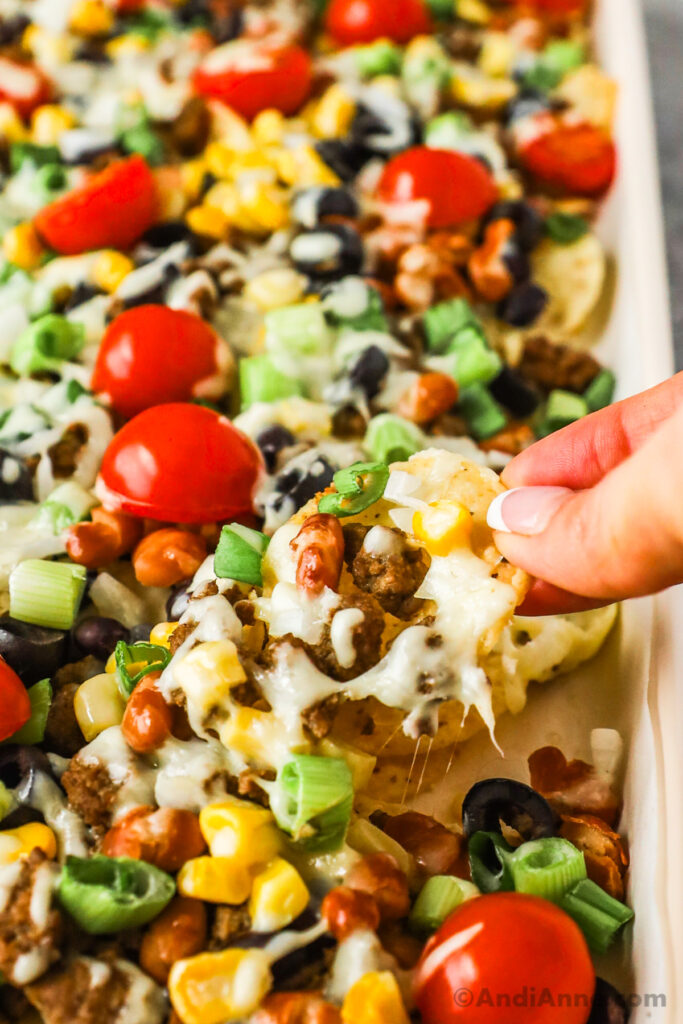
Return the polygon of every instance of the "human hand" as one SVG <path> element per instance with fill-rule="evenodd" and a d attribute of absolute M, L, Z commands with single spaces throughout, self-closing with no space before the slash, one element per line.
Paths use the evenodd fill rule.
<path fill-rule="evenodd" d="M 536 443 L 513 460 L 503 472 L 503 482 L 512 489 L 494 500 L 487 516 L 500 552 L 511 562 L 537 578 L 519 612 L 533 615 L 584 610 L 622 599 L 653 593 L 683 581 L 683 372 L 659 386 L 593 414 Z"/>

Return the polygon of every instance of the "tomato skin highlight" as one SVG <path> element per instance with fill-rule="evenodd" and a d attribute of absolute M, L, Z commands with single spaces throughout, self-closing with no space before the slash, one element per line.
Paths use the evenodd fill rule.
<path fill-rule="evenodd" d="M 223 416 L 203 406 L 181 403 L 169 403 L 147 409 L 128 422 L 115 436 L 105 452 L 96 486 L 97 494 L 108 509 L 171 523 L 212 523 L 251 514 L 253 491 L 262 470 L 262 458 L 256 446 Z"/>
<path fill-rule="evenodd" d="M 0 655 L 0 741 L 8 739 L 27 723 L 31 716 L 31 703 L 26 689 L 20 678 Z"/>
<path fill-rule="evenodd" d="M 479 160 L 461 153 L 419 146 L 408 150 L 389 161 L 380 178 L 377 194 L 381 201 L 392 204 L 426 200 L 429 204 L 427 225 L 432 228 L 454 227 L 466 221 L 480 217 L 495 203 L 498 193 L 492 176 Z"/>
<path fill-rule="evenodd" d="M 16 61 L 5 57 L 0 57 L 0 102 L 9 102 L 22 119 L 26 120 L 37 107 L 47 102 L 52 94 L 52 86 L 45 74 L 35 65 Z M 22 88 L 16 88 L 18 77 L 22 83 Z"/>
<path fill-rule="evenodd" d="M 224 70 L 211 70 L 217 51 L 210 55 L 210 59 L 198 68 L 193 77 L 193 86 L 198 93 L 220 100 L 246 119 L 251 120 L 264 109 L 274 108 L 289 116 L 297 112 L 309 97 L 312 81 L 312 62 L 308 53 L 296 44 L 275 50 L 267 50 L 262 48 L 255 52 L 255 60 L 269 62 L 271 67 L 251 69 L 227 65 Z"/>
<path fill-rule="evenodd" d="M 520 161 L 540 182 L 569 194 L 590 197 L 597 197 L 605 193 L 612 183 L 616 172 L 616 149 L 614 143 L 604 131 L 592 125 L 583 124 L 579 125 L 559 125 L 552 131 L 542 134 L 524 147 L 520 154 Z"/>
<path fill-rule="evenodd" d="M 555 905 L 539 897 L 507 892 L 486 895 L 469 900 L 454 911 L 426 946 L 415 972 L 414 994 L 424 1024 L 499 1024 L 503 1018 L 506 1024 L 585 1024 L 589 1018 L 595 986 L 595 973 L 585 939 L 574 921 Z M 541 1001 L 539 994 L 544 992 L 550 997 Z"/>
<path fill-rule="evenodd" d="M 433 30 L 432 20 L 423 0 L 338 0 L 332 0 L 327 10 L 325 21 L 326 30 L 339 45 L 348 46 L 360 43 L 369 43 L 381 38 L 387 38 L 399 43 L 408 43 L 415 35 L 428 34 Z"/>
<path fill-rule="evenodd" d="M 123 312 L 108 325 L 100 346 L 92 379 L 92 389 L 99 394 L 104 394 L 114 409 L 127 419 L 153 405 L 192 400 L 196 386 L 219 372 L 218 356 L 223 342 L 213 329 L 197 315 L 160 305 L 142 305 Z"/>
<path fill-rule="evenodd" d="M 81 185 L 41 210 L 34 219 L 34 226 L 47 245 L 62 255 L 76 255 L 89 250 L 104 248 L 127 249 L 155 222 L 157 211 L 156 187 L 152 173 L 144 159 L 138 155 L 111 164 L 103 171 L 91 176 Z"/>

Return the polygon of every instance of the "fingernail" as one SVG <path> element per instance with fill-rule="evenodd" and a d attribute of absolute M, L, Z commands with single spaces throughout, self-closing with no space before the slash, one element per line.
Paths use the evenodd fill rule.
<path fill-rule="evenodd" d="M 569 488 L 540 486 L 538 487 L 523 487 L 509 490 L 497 496 L 488 508 L 487 523 L 494 530 L 506 533 L 515 533 L 527 536 L 532 536 L 543 533 L 558 510 L 573 493 Z"/>

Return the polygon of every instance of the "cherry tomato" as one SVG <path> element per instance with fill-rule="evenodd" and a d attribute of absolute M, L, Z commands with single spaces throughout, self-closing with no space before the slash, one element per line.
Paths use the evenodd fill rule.
<path fill-rule="evenodd" d="M 90 250 L 109 247 L 119 249 L 129 248 L 155 221 L 157 210 L 156 190 L 153 175 L 144 159 L 137 155 L 130 158 L 114 162 L 103 171 L 89 177 L 84 184 L 48 205 L 37 214 L 34 221 L 37 231 L 51 248 L 64 255 L 75 255 Z"/>
<path fill-rule="evenodd" d="M 462 153 L 419 146 L 408 150 L 390 160 L 384 170 L 378 185 L 378 199 L 389 204 L 403 204 L 420 200 L 427 202 L 427 226 L 434 228 L 453 227 L 482 215 L 493 205 L 497 197 L 497 189 L 489 172 L 479 160 Z"/>
<path fill-rule="evenodd" d="M 549 14 L 564 15 L 579 13 L 583 12 L 587 5 L 587 0 L 505 0 L 508 4 L 528 8 L 535 9 Z"/>
<path fill-rule="evenodd" d="M 497 893 L 474 898 L 456 909 L 426 946 L 415 973 L 414 993 L 424 1024 L 501 1024 L 558 1024 L 585 1024 L 589 1017 L 595 983 L 595 975 L 587 945 L 580 930 L 570 917 L 549 901 L 517 893 Z M 549 995 L 540 1005 L 535 1005 L 530 996 L 531 991 Z"/>
<path fill-rule="evenodd" d="M 309 54 L 299 46 L 293 45 L 275 49 L 262 44 L 246 49 L 244 42 L 226 44 L 214 50 L 203 62 L 194 74 L 193 82 L 197 92 L 218 99 L 247 119 L 252 119 L 264 109 L 274 108 L 287 115 L 294 114 L 308 98 L 312 81 L 312 63 Z"/>
<path fill-rule="evenodd" d="M 27 691 L 20 678 L 1 656 L 0 659 L 0 741 L 7 739 L 19 730 L 31 718 L 31 706 Z"/>
<path fill-rule="evenodd" d="M 558 123 L 554 130 L 542 134 L 525 146 L 520 153 L 521 164 L 542 183 L 572 195 L 599 196 L 608 189 L 614 178 L 616 167 L 616 150 L 613 142 L 603 130 L 589 124 L 569 125 Z"/>
<path fill-rule="evenodd" d="M 252 509 L 251 497 L 262 468 L 262 460 L 258 449 L 223 416 L 202 406 L 172 402 L 147 409 L 128 422 L 115 436 L 105 452 L 96 488 L 103 505 L 111 509 L 166 522 L 183 523 L 213 523 L 248 514 Z"/>
<path fill-rule="evenodd" d="M 362 43 L 368 43 L 381 38 L 388 38 L 399 43 L 406 43 L 417 35 L 431 33 L 433 25 L 424 0 L 338 0 L 332 0 L 327 10 L 325 21 L 325 28 L 338 44 L 346 46 Z"/>
<path fill-rule="evenodd" d="M 199 317 L 189 312 L 174 310 L 162 305 L 142 305 L 123 312 L 110 323 L 102 340 L 92 378 L 92 390 L 103 395 L 116 411 L 128 419 L 150 406 L 175 401 L 186 401 L 199 396 L 217 398 L 225 391 L 226 379 L 220 377 L 220 367 L 229 357 L 224 343 L 212 328 Z"/>
<path fill-rule="evenodd" d="M 9 102 L 23 119 L 28 118 L 34 109 L 47 101 L 51 94 L 51 87 L 50 83 L 42 71 L 35 66 L 27 63 L 22 63 L 0 56 L 0 101 Z"/>

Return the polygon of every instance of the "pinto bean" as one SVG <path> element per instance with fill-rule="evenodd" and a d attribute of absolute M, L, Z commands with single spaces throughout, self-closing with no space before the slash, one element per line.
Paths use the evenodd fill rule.
<path fill-rule="evenodd" d="M 137 753 L 148 753 L 160 747 L 171 733 L 173 724 L 172 710 L 156 687 L 158 673 L 143 678 L 134 690 L 128 701 L 121 727 L 124 738 L 130 747 Z"/>
<path fill-rule="evenodd" d="M 174 898 L 164 911 L 152 924 L 144 936 L 140 950 L 140 966 L 161 985 L 165 985 L 173 963 L 180 959 L 198 954 L 205 946 L 207 934 L 207 923 L 205 906 L 201 901 L 181 896 Z"/>
<path fill-rule="evenodd" d="M 90 569 L 100 568 L 130 552 L 139 541 L 143 531 L 143 524 L 138 518 L 123 513 L 110 512 L 101 507 L 92 509 L 91 515 L 92 521 L 75 524 L 66 531 L 66 548 L 71 560 Z"/>
<path fill-rule="evenodd" d="M 472 254 L 469 260 L 468 267 L 471 279 L 479 295 L 487 301 L 496 302 L 505 297 L 513 287 L 514 279 L 503 258 L 505 251 L 515 231 L 515 224 L 509 219 L 498 219 L 489 224 L 485 231 L 483 243 Z"/>
<path fill-rule="evenodd" d="M 392 855 L 387 853 L 376 853 L 365 856 L 353 867 L 345 879 L 350 888 L 372 895 L 377 905 L 382 921 L 397 920 L 407 915 L 410 908 L 410 896 L 407 878 Z"/>
<path fill-rule="evenodd" d="M 588 877 L 616 899 L 623 900 L 625 890 L 624 879 L 629 863 L 629 857 L 622 838 L 601 819 L 588 813 L 583 815 L 563 816 L 559 835 L 568 840 L 584 853 Z"/>
<path fill-rule="evenodd" d="M 127 857 L 146 861 L 168 872 L 176 872 L 189 860 L 202 855 L 207 847 L 200 830 L 198 817 L 190 811 L 171 808 L 154 809 L 148 806 L 141 806 L 133 809 L 106 833 L 102 842 L 101 852 L 110 857 Z"/>
<path fill-rule="evenodd" d="M 165 587 L 172 586 L 193 575 L 207 556 L 207 544 L 202 536 L 174 528 L 164 528 L 149 534 L 141 540 L 133 553 L 132 562 L 137 580 L 143 585 Z"/>
<path fill-rule="evenodd" d="M 453 407 L 458 397 L 458 387 L 456 381 L 445 373 L 430 372 L 420 375 L 414 384 L 400 399 L 397 412 L 402 416 L 418 424 L 424 425 L 432 421 Z"/>
<path fill-rule="evenodd" d="M 417 862 L 429 875 L 446 874 L 460 874 L 461 860 L 464 844 L 462 838 L 429 816 L 415 812 L 407 812 L 397 816 L 387 816 L 381 820 L 381 828 L 414 856 Z"/>
<path fill-rule="evenodd" d="M 320 992 L 283 992 L 269 995 L 263 1001 L 260 1008 L 252 1018 L 252 1024 L 342 1024 L 342 1018 L 339 1009 L 324 1000 Z"/>
<path fill-rule="evenodd" d="M 328 892 L 324 898 L 321 908 L 321 914 L 332 934 L 339 941 L 343 941 L 356 930 L 376 930 L 380 922 L 380 913 L 378 905 L 373 896 L 369 892 L 353 889 L 347 886 L 338 886 Z"/>
<path fill-rule="evenodd" d="M 341 525 L 337 517 L 330 514 L 316 514 L 306 519 L 297 535 L 290 543 L 290 547 L 298 557 L 296 575 L 296 583 L 298 588 L 312 595 L 320 594 L 326 586 L 335 591 L 338 587 L 343 563 L 344 539 Z"/>

